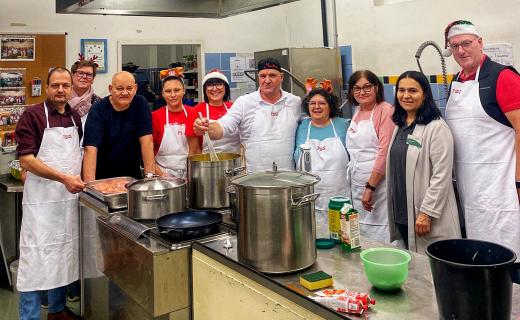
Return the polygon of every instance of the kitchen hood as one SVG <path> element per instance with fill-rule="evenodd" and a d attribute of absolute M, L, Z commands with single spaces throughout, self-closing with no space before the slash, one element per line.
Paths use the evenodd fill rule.
<path fill-rule="evenodd" d="M 56 0 L 56 13 L 115 15 L 144 16 L 161 16 L 180 17 L 203 18 L 222 18 L 291 2 L 298 0 L 145 0 Z"/>

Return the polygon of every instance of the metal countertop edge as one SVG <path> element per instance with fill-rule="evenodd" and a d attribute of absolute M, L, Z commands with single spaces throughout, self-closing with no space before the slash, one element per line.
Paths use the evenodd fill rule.
<path fill-rule="evenodd" d="M 248 278 L 273 291 L 281 296 L 290 300 L 303 308 L 308 310 L 323 318 L 333 320 L 337 319 L 342 320 L 352 320 L 352 319 L 343 314 L 338 313 L 332 310 L 327 308 L 307 297 L 299 294 L 291 290 L 272 279 L 268 276 L 258 272 L 253 269 L 233 260 L 218 252 L 217 252 L 201 243 L 195 241 L 192 246 L 192 250 L 196 250 L 210 257 Z"/>

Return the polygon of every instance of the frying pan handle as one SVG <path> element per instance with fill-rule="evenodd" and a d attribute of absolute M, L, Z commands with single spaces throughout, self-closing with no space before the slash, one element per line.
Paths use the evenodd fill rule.
<path fill-rule="evenodd" d="M 159 231 L 160 233 L 161 234 L 162 234 L 174 237 L 175 238 L 181 238 L 183 235 L 183 230 L 181 229 L 167 228 L 169 229 L 165 230 L 164 229 Z"/>
<path fill-rule="evenodd" d="M 511 269 L 512 281 L 515 283 L 520 285 L 520 262 L 519 262 L 512 264 Z"/>
<path fill-rule="evenodd" d="M 316 201 L 316 200 L 319 196 L 319 193 L 312 193 L 314 194 L 309 194 L 302 197 L 296 200 L 291 197 L 291 206 L 294 207 L 299 207 L 305 204 Z"/>
<path fill-rule="evenodd" d="M 157 195 L 153 195 L 145 196 L 145 200 L 152 201 L 158 200 L 162 200 L 166 198 L 167 198 L 167 194 L 161 194 Z"/>

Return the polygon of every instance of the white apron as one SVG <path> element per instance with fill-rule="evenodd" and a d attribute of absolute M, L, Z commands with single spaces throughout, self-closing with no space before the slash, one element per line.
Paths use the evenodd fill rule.
<path fill-rule="evenodd" d="M 185 124 L 169 124 L 169 115 L 168 106 L 165 107 L 166 117 L 166 122 L 164 128 L 164 132 L 160 147 L 155 157 L 156 162 L 163 172 L 170 176 L 177 177 L 177 178 L 186 179 L 187 163 L 187 159 L 189 151 L 188 144 L 185 132 Z M 183 105 L 183 110 L 186 117 L 188 120 L 188 113 Z"/>
<path fill-rule="evenodd" d="M 23 211 L 22 225 L 20 237 L 20 256 L 17 283 L 17 290 L 24 292 L 57 288 L 71 283 L 79 278 L 79 270 L 78 195 L 70 193 L 62 183 L 43 178 L 28 171 L 24 187 L 23 199 L 22 203 Z M 44 132 L 41 145 L 36 158 L 48 166 L 61 172 L 74 175 L 81 175 L 81 159 L 77 126 L 73 119 L 74 126 L 69 128 L 59 127 L 49 127 L 47 106 L 44 104 L 47 126 Z"/>
<path fill-rule="evenodd" d="M 378 185 L 373 194 L 373 208 L 372 213 L 363 209 L 362 198 L 365 190 L 365 186 L 371 174 L 379 148 L 379 140 L 373 122 L 374 107 L 369 120 L 363 120 L 356 123 L 352 119 L 347 134 L 346 141 L 347 149 L 351 157 L 351 161 L 349 164 L 349 177 L 352 196 L 353 207 L 360 213 L 360 229 L 362 237 L 389 243 L 390 239 L 390 235 L 388 225 L 388 214 L 386 196 L 386 184 L 384 178 Z M 358 109 L 353 117 L 354 120 L 360 109 Z"/>
<path fill-rule="evenodd" d="M 216 152 L 223 152 L 240 153 L 240 141 L 239 130 L 235 130 L 237 131 L 229 135 L 224 136 L 218 140 L 212 140 L 213 145 Z M 209 148 L 206 141 L 203 135 L 203 153 L 209 153 Z M 209 106 L 206 102 L 206 115 L 207 119 L 210 119 Z M 230 111 L 224 103 L 224 107 L 226 111 Z M 216 120 L 210 120 L 211 123 Z"/>
<path fill-rule="evenodd" d="M 501 244 L 510 248 L 520 257 L 520 208 L 515 183 L 515 133 L 513 129 L 505 126 L 490 117 L 484 110 L 480 100 L 478 80 L 473 80 L 462 82 L 452 81 L 451 92 L 446 109 L 446 120 L 453 134 L 455 145 L 455 172 L 462 203 L 464 207 L 467 237 Z M 478 69 L 475 79 L 479 76 L 480 68 Z"/>
<path fill-rule="evenodd" d="M 275 161 L 279 170 L 295 170 L 293 156 L 295 141 L 295 136 L 298 120 L 292 113 L 288 104 L 278 105 L 263 104 L 260 100 L 256 107 L 255 114 L 255 118 L 250 138 L 245 147 L 246 164 L 248 172 L 255 172 L 268 170 L 272 170 L 272 165 Z"/>
<path fill-rule="evenodd" d="M 322 179 L 314 187 L 315 192 L 321 194 L 315 203 L 316 213 L 316 223 L 317 237 L 328 237 L 329 232 L 328 227 L 328 203 L 331 196 L 337 196 L 350 197 L 350 193 L 347 178 L 347 171 L 349 160 L 347 152 L 336 132 L 333 122 L 330 120 L 334 134 L 334 137 L 327 138 L 322 141 L 315 139 L 310 139 L 310 131 L 312 124 L 309 123 L 307 134 L 307 138 L 305 143 L 311 147 L 310 153 L 311 155 L 311 173 L 318 175 Z"/>

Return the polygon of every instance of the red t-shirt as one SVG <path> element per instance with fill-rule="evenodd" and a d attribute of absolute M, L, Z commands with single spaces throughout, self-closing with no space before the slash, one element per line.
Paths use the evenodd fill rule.
<path fill-rule="evenodd" d="M 210 104 L 208 104 L 209 108 L 209 118 L 212 120 L 217 120 L 219 119 L 227 113 L 226 106 L 228 109 L 232 106 L 232 102 L 228 101 L 224 102 L 225 107 L 223 106 L 214 106 Z M 203 117 L 207 117 L 206 104 L 206 102 L 202 102 L 198 104 L 194 107 L 194 108 L 197 115 L 198 117 L 198 112 L 201 112 Z"/>
<path fill-rule="evenodd" d="M 153 112 L 152 113 L 152 129 L 154 148 L 154 152 L 156 155 L 158 151 L 161 144 L 164 132 L 164 127 L 166 123 L 166 117 L 165 106 Z M 188 106 L 184 106 L 187 114 L 187 117 L 184 111 L 177 112 L 173 112 L 169 111 L 169 124 L 185 124 L 185 132 L 186 136 L 194 136 L 193 127 L 193 123 L 197 115 L 193 108 Z"/>
<path fill-rule="evenodd" d="M 516 73 L 509 69 L 505 69 L 500 72 L 497 81 L 496 92 L 496 96 L 497 102 L 502 111 L 502 112 L 506 113 L 511 111 L 520 109 L 520 75 L 516 74 Z M 476 72 L 466 76 L 461 70 L 458 81 L 462 82 L 470 80 L 474 80 L 476 76 Z M 481 66 L 485 59 L 486 55 L 483 55 L 481 62 Z"/>

